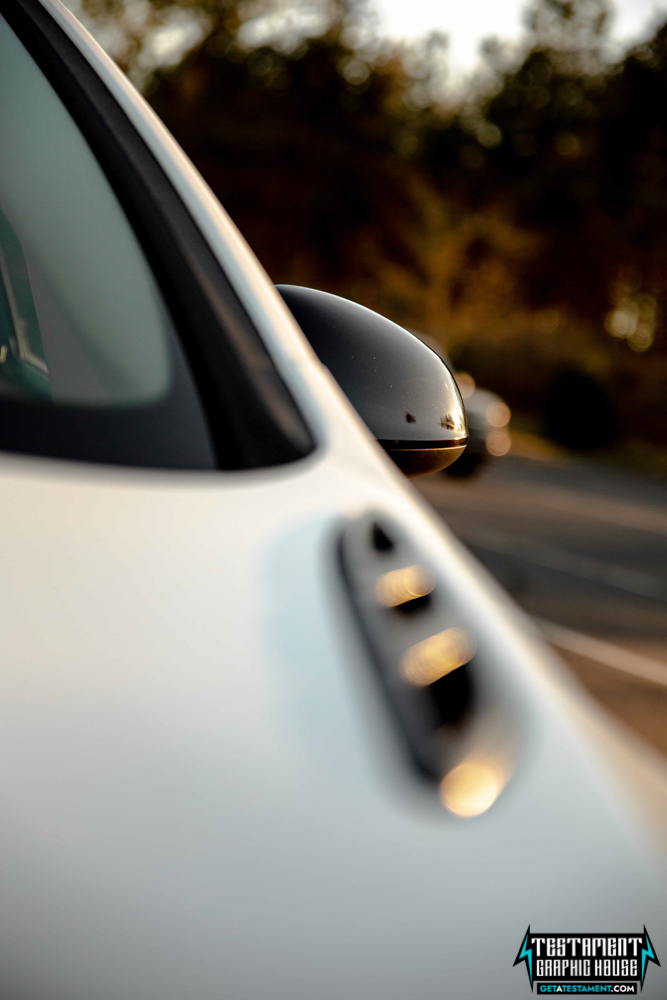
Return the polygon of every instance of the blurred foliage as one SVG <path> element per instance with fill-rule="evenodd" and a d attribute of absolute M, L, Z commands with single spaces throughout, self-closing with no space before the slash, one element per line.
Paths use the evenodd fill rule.
<path fill-rule="evenodd" d="M 275 281 L 310 284 L 345 294 L 444 340 L 484 383 L 504 393 L 512 404 L 537 411 L 563 371 L 580 371 L 603 385 L 627 434 L 667 443 L 667 413 L 663 403 L 667 378 L 667 25 L 616 62 L 608 58 L 606 0 L 536 0 L 530 12 L 528 42 L 520 54 L 489 41 L 484 50 L 486 70 L 466 95 L 448 98 L 445 88 L 446 39 L 436 34 L 410 47 L 391 46 L 379 40 L 367 8 L 354 0 L 160 0 L 82 0 L 83 11 L 103 43 L 146 92 L 151 103 L 211 185 Z"/>

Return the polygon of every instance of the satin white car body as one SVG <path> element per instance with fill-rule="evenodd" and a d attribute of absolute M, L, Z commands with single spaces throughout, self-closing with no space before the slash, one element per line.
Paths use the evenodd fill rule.
<path fill-rule="evenodd" d="M 316 443 L 309 456 L 273 467 L 211 472 L 121 466 L 0 452 L 0 508 L 2 519 L 0 718 L 0 994 L 8 1000 L 261 1000 L 513 998 L 528 992 L 524 971 L 511 967 L 527 926 L 543 931 L 650 931 L 659 955 L 665 924 L 664 838 L 667 796 L 663 767 L 621 734 L 581 692 L 517 609 L 433 514 L 383 453 L 317 358 L 224 210 L 140 95 L 58 0 L 42 0 L 42 10 L 74 44 L 162 168 L 246 309 Z M 376 674 L 340 568 L 339 543 L 346 526 L 368 512 L 395 525 L 430 563 L 448 596 L 452 616 L 475 635 L 494 706 L 463 753 L 497 761 L 497 795 L 481 816 L 460 816 L 414 771 Z"/>

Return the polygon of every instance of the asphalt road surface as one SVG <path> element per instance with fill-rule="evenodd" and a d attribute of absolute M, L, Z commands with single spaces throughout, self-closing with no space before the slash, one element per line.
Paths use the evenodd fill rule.
<path fill-rule="evenodd" d="M 613 470 L 583 461 L 540 461 L 509 456 L 484 469 L 476 478 L 462 480 L 440 473 L 413 481 L 450 526 L 530 615 L 538 620 L 546 635 L 589 690 L 612 712 L 667 756 L 667 483 Z"/>

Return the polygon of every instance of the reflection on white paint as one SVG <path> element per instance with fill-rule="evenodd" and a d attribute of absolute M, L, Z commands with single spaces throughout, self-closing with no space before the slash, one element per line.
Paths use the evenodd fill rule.
<path fill-rule="evenodd" d="M 480 815 L 488 810 L 495 801 L 501 791 L 502 785 L 494 771 L 488 764 L 475 761 L 464 761 L 447 774 L 443 779 L 440 786 L 440 796 L 443 803 L 450 812 L 462 817 L 472 817 Z"/>

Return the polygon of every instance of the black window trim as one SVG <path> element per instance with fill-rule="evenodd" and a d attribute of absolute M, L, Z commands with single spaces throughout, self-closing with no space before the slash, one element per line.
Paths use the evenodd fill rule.
<path fill-rule="evenodd" d="M 87 59 L 39 0 L 9 0 L 2 15 L 50 82 L 81 131 L 113 189 L 143 249 L 173 321 L 199 392 L 216 456 L 216 467 L 229 470 L 279 465 L 306 457 L 315 448 L 315 439 L 253 323 L 196 222 L 142 136 Z M 123 422 L 122 410 L 107 412 L 77 407 L 44 407 L 23 404 L 18 406 L 18 417 L 37 427 L 44 413 L 63 412 L 70 431 L 59 434 L 57 443 L 29 432 L 10 450 L 124 464 L 188 467 L 187 461 L 151 461 L 150 456 L 122 458 L 100 440 L 97 452 L 91 436 L 100 417 L 110 428 L 116 418 Z M 124 420 L 128 430 L 139 410 L 158 410 L 157 406 L 127 409 Z M 75 430 L 82 423 L 86 445 L 79 449 Z M 7 447 L 2 428 L 3 416 L 0 412 L 0 449 Z"/>

